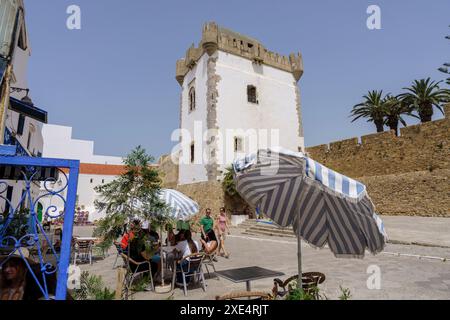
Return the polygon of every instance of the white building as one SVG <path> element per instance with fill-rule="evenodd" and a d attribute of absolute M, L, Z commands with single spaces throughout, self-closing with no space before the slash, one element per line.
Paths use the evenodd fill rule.
<path fill-rule="evenodd" d="M 60 158 L 80 161 L 80 168 L 78 180 L 77 195 L 77 206 L 84 211 L 90 211 L 89 220 L 93 221 L 103 217 L 95 209 L 94 203 L 98 196 L 95 190 L 95 186 L 111 182 L 124 171 L 124 165 L 121 157 L 94 155 L 94 142 L 86 140 L 72 139 L 72 127 L 49 124 L 47 124 L 43 127 L 44 145 L 43 156 L 47 158 Z M 56 197 L 45 197 L 42 202 L 45 210 L 50 206 L 56 206 L 58 212 L 63 209 L 63 205 L 60 199 Z M 63 186 L 66 182 L 64 175 L 60 174 L 59 181 L 53 186 L 56 188 Z M 41 192 L 46 193 L 43 186 Z M 64 197 L 66 196 L 65 191 L 63 193 Z"/>
<path fill-rule="evenodd" d="M 181 96 L 180 125 L 182 132 L 180 144 L 179 185 L 199 182 L 220 180 L 225 168 L 229 166 L 236 157 L 249 152 L 254 152 L 260 148 L 279 146 L 296 151 L 305 149 L 301 117 L 299 89 L 297 83 L 303 72 L 301 54 L 286 57 L 267 50 L 259 41 L 220 27 L 213 23 L 209 23 L 204 26 L 202 39 L 198 47 L 189 47 L 185 58 L 177 61 L 176 78 L 182 88 Z"/>
<path fill-rule="evenodd" d="M 0 11 L 0 40 L 1 44 L 0 59 L 8 64 L 12 64 L 12 70 L 9 82 L 9 92 L 10 96 L 8 106 L 6 110 L 4 134 L 0 126 L 0 133 L 4 135 L 4 144 L 17 145 L 17 154 L 25 156 L 42 156 L 43 148 L 43 137 L 41 132 L 43 124 L 47 122 L 47 112 L 34 106 L 29 96 L 29 90 L 27 78 L 28 60 L 31 54 L 31 48 L 27 32 L 25 21 L 25 12 L 23 1 L 19 0 L 8 0 L 1 2 Z M 3 195 L 16 207 L 22 195 L 25 190 L 25 182 L 18 180 L 8 180 L 8 188 Z M 32 198 L 36 198 L 39 194 L 40 185 L 34 182 L 31 185 L 31 192 Z M 4 199 L 0 199 L 0 212 L 7 212 L 9 207 Z M 7 69 L 3 69 L 0 79 L 7 81 L 3 76 Z"/>

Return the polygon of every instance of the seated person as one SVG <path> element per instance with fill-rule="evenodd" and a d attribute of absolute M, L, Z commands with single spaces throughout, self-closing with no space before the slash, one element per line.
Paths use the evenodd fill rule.
<path fill-rule="evenodd" d="M 128 231 L 126 231 L 121 240 L 121 244 L 122 250 L 126 250 L 130 242 L 134 239 L 136 230 L 140 230 L 140 222 L 138 219 L 134 219 L 136 220 L 133 220 L 130 226 L 130 230 Z"/>
<path fill-rule="evenodd" d="M 174 250 L 174 254 L 182 258 L 180 259 L 187 257 L 192 254 L 198 253 L 200 250 L 200 246 L 198 242 L 192 239 L 192 235 L 189 230 L 185 230 L 183 236 L 183 240 L 179 242 Z M 189 262 L 189 258 L 185 258 L 187 259 L 183 260 L 181 266 L 179 263 L 177 266 L 177 270 L 181 270 L 182 267 L 185 272 Z M 177 275 L 177 283 L 182 283 L 183 279 L 180 271 Z M 188 282 L 190 278 L 187 278 Z"/>
<path fill-rule="evenodd" d="M 46 299 L 41 289 L 37 284 L 32 274 L 26 265 L 23 259 L 17 251 L 9 256 L 0 256 L 0 263 L 1 267 L 0 278 L 0 300 L 39 300 Z M 40 285 L 44 288 L 43 282 L 43 277 L 40 265 L 29 258 L 29 253 L 26 248 L 22 248 L 21 250 L 24 257 L 30 265 L 32 271 L 39 281 Z M 54 299 L 56 288 L 56 272 L 51 272 L 46 275 L 46 285 L 48 292 L 49 299 Z M 68 294 L 67 299 L 71 298 Z"/>
<path fill-rule="evenodd" d="M 213 230 L 209 230 L 206 234 L 206 241 L 202 239 L 200 240 L 202 244 L 203 248 L 203 250 L 206 254 L 210 254 L 215 252 L 218 246 L 218 241 L 216 237 L 215 233 Z"/>
<path fill-rule="evenodd" d="M 156 231 L 152 230 L 154 229 L 150 226 L 149 225 L 148 234 L 152 239 L 154 242 L 158 242 L 160 238 L 159 234 Z"/>
<path fill-rule="evenodd" d="M 185 232 L 184 230 L 180 230 L 177 234 L 174 235 L 175 244 L 176 246 L 179 242 L 184 240 L 184 232 Z"/>
<path fill-rule="evenodd" d="M 129 244 L 130 248 L 130 258 L 137 262 L 150 261 L 152 276 L 154 277 L 157 272 L 161 270 L 161 262 L 159 254 L 154 254 L 149 257 L 146 248 L 146 242 L 148 242 L 148 234 L 141 229 L 136 228 L 134 232 L 134 237 Z M 133 273 L 137 268 L 137 272 L 148 270 L 148 264 L 145 264 L 137 266 L 134 264 L 130 263 L 130 267 Z M 156 251 L 159 248 L 155 248 Z"/>
<path fill-rule="evenodd" d="M 173 229 L 171 225 L 167 225 L 166 227 L 167 235 L 166 241 L 166 245 L 175 246 L 176 244 L 175 233 L 174 235 Z"/>

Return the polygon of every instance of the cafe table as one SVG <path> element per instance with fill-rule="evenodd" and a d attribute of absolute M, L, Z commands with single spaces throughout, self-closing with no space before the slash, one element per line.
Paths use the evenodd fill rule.
<path fill-rule="evenodd" d="M 282 276 L 284 275 L 284 273 L 267 269 L 261 267 L 255 266 L 250 266 L 252 267 L 247 267 L 231 269 L 219 271 L 215 271 L 217 275 L 233 282 L 236 283 L 246 282 L 246 290 L 251 292 L 251 281 L 259 280 L 266 278 L 272 278 Z"/>

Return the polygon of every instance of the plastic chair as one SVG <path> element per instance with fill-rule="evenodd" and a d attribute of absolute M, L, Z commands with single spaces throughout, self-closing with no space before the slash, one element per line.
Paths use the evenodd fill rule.
<path fill-rule="evenodd" d="M 184 295 L 187 296 L 187 287 L 186 278 L 194 278 L 194 280 L 197 280 L 197 276 L 199 276 L 202 283 L 202 287 L 205 292 L 206 290 L 206 285 L 203 271 L 202 267 L 202 263 L 205 256 L 203 253 L 196 253 L 185 257 L 178 262 L 173 273 L 172 290 L 174 289 L 175 280 L 177 274 L 182 274 Z"/>
<path fill-rule="evenodd" d="M 319 299 L 319 295 L 317 289 L 319 284 L 323 283 L 326 278 L 324 274 L 319 272 L 307 272 L 302 274 L 302 289 L 307 293 L 313 295 L 315 299 Z M 285 296 L 288 292 L 287 288 L 289 283 L 294 280 L 298 279 L 298 275 L 294 275 L 283 281 L 278 278 L 274 279 L 274 286 L 272 290 L 273 297 L 281 297 Z M 281 291 L 277 288 L 281 287 L 282 289 Z"/>
<path fill-rule="evenodd" d="M 154 284 L 151 270 L 151 266 L 150 261 L 146 261 L 138 262 L 129 257 L 125 253 L 120 253 L 124 263 L 124 266 L 127 270 L 127 274 L 124 280 L 126 286 L 129 291 L 133 283 L 137 276 L 147 273 L 149 274 L 151 285 L 152 290 L 154 291 Z M 130 267 L 133 265 L 135 267 L 134 270 Z M 128 259 L 129 265 L 127 262 Z"/>
<path fill-rule="evenodd" d="M 205 257 L 203 261 L 203 265 L 204 265 L 206 269 L 208 274 L 208 278 L 210 278 L 210 274 L 208 266 L 212 267 L 214 271 L 215 274 L 216 272 L 215 266 L 214 264 L 214 260 L 216 256 L 217 252 L 217 248 L 213 253 L 210 254 L 206 254 L 205 252 Z"/>
<path fill-rule="evenodd" d="M 75 241 L 74 244 L 74 255 L 73 264 L 76 265 L 77 258 L 81 257 L 82 261 L 86 261 L 89 260 L 89 262 L 92 266 L 92 242 L 90 241 Z"/>
<path fill-rule="evenodd" d="M 121 244 L 118 242 L 114 241 L 114 245 L 116 248 L 117 252 L 114 263 L 112 269 L 115 269 L 116 267 L 117 262 L 122 253 L 126 253 L 124 249 L 123 251 Z"/>

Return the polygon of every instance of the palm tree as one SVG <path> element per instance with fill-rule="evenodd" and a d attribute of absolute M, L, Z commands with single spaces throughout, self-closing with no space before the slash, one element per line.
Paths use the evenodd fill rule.
<path fill-rule="evenodd" d="M 367 119 L 368 122 L 374 122 L 377 132 L 384 132 L 384 118 L 386 114 L 386 109 L 384 103 L 383 105 L 382 91 L 373 90 L 368 92 L 368 94 L 363 96 L 364 101 L 354 106 L 351 112 L 351 116 L 353 116 L 353 122 L 362 117 Z"/>
<path fill-rule="evenodd" d="M 404 126 L 408 125 L 402 117 L 403 114 L 411 116 L 418 117 L 412 114 L 412 108 L 405 103 L 396 96 L 391 96 L 389 93 L 383 100 L 382 104 L 385 106 L 386 115 L 385 116 L 385 123 L 389 128 L 395 132 L 396 136 L 398 136 L 398 126 L 399 122 Z"/>
<path fill-rule="evenodd" d="M 411 87 L 402 89 L 409 91 L 398 96 L 407 105 L 416 110 L 422 123 L 431 121 L 433 113 L 433 106 L 439 109 L 443 113 L 444 113 L 441 105 L 449 100 L 450 92 L 448 89 L 440 89 L 439 84 L 443 81 L 436 82 L 428 79 L 414 80 L 414 81 Z"/>

